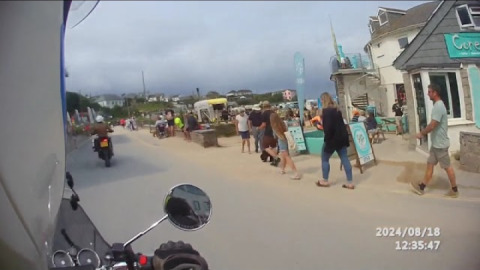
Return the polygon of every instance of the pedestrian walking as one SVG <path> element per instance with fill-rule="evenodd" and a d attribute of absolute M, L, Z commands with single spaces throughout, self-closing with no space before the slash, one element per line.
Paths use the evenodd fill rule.
<path fill-rule="evenodd" d="M 248 121 L 248 117 L 245 113 L 245 109 L 241 107 L 238 115 L 236 115 L 235 122 L 236 133 L 241 136 L 242 142 L 241 153 L 244 153 L 245 143 L 246 145 L 247 143 L 248 153 L 251 154 L 250 143 L 250 137 Z"/>
<path fill-rule="evenodd" d="M 340 158 L 346 174 L 347 180 L 347 184 L 341 186 L 348 189 L 354 189 L 352 171 L 351 165 L 347 155 L 347 149 L 349 146 L 349 139 L 348 134 L 341 111 L 340 111 L 330 95 L 326 92 L 321 95 L 322 109 L 322 119 L 324 134 L 324 143 L 322 151 L 322 173 L 323 179 L 316 182 L 316 185 L 320 187 L 329 187 L 328 178 L 329 178 L 330 166 L 329 160 L 333 153 L 336 152 Z"/>
<path fill-rule="evenodd" d="M 262 114 L 261 109 L 259 106 L 255 106 L 250 114 L 248 118 L 248 123 L 254 139 L 255 151 L 257 153 L 258 153 L 260 148 L 260 152 L 264 150 L 263 147 L 262 143 L 264 130 L 260 130 L 259 128 L 262 123 Z"/>
<path fill-rule="evenodd" d="M 259 129 L 264 130 L 263 142 L 263 146 L 264 150 L 262 151 L 261 158 L 265 163 L 270 156 L 270 164 L 274 166 L 278 166 L 279 161 L 280 163 L 280 158 L 277 157 L 277 153 L 275 150 L 277 147 L 277 141 L 274 137 L 273 131 L 270 122 L 270 114 L 273 113 L 270 103 L 268 101 L 264 101 L 263 104 L 262 123 Z"/>
<path fill-rule="evenodd" d="M 432 177 L 435 165 L 439 164 L 446 171 L 452 188 L 444 195 L 446 196 L 455 198 L 459 196 L 454 170 L 450 163 L 449 149 L 450 145 L 450 141 L 448 135 L 448 119 L 446 107 L 440 96 L 440 89 L 438 85 L 432 84 L 428 86 L 428 96 L 434 103 L 431 115 L 431 120 L 430 124 L 416 135 L 416 139 L 421 139 L 428 134 L 431 133 L 431 147 L 429 152 L 429 156 L 427 160 L 427 167 L 423 181 L 419 183 L 412 181 L 411 183 L 414 192 L 420 195 L 424 195 L 425 188 L 429 183 Z"/>
<path fill-rule="evenodd" d="M 295 174 L 290 179 L 297 180 L 301 180 L 301 175 L 298 171 L 289 153 L 288 148 L 288 141 L 284 132 L 288 132 L 287 126 L 277 113 L 272 113 L 270 116 L 270 121 L 272 129 L 278 140 L 278 154 L 282 160 L 280 162 L 281 174 L 286 174 L 285 169 L 287 165 L 290 167 Z"/>

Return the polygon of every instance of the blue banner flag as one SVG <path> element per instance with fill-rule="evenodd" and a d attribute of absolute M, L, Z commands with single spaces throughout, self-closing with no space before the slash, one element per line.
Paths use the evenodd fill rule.
<path fill-rule="evenodd" d="M 300 121 L 303 127 L 304 119 L 304 105 L 305 101 L 304 96 L 305 74 L 305 71 L 304 58 L 300 52 L 296 52 L 294 56 L 294 60 L 296 75 L 296 86 L 298 103 L 299 107 Z"/>

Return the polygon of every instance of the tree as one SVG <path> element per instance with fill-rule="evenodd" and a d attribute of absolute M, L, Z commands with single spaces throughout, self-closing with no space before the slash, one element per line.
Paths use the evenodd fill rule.
<path fill-rule="evenodd" d="M 207 98 L 210 99 L 219 98 L 221 96 L 218 92 L 214 91 L 209 91 L 206 95 Z"/>
<path fill-rule="evenodd" d="M 78 110 L 80 107 L 80 98 L 78 94 L 73 92 L 68 92 L 67 90 L 66 94 L 66 98 L 67 112 L 71 115 L 73 115 L 74 114 L 76 109 Z"/>
<path fill-rule="evenodd" d="M 237 102 L 238 105 L 248 105 L 253 103 L 254 102 L 250 99 L 238 99 Z"/>
<path fill-rule="evenodd" d="M 74 92 L 68 92 L 67 90 L 66 95 L 67 110 L 71 116 L 72 115 L 76 112 L 74 111 L 77 110 L 80 112 L 86 112 L 88 107 L 92 108 L 96 111 L 100 111 L 101 107 L 98 103 L 95 102 L 91 99 Z"/>
<path fill-rule="evenodd" d="M 285 101 L 284 100 L 283 96 L 280 92 L 279 94 L 275 94 L 269 97 L 271 98 L 267 99 L 269 100 L 269 102 L 273 103 L 277 103 Z"/>

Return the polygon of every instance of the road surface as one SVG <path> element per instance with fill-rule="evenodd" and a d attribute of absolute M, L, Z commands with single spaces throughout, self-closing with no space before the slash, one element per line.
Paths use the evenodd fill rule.
<path fill-rule="evenodd" d="M 162 201 L 169 188 L 179 183 L 191 183 L 203 189 L 211 198 L 213 211 L 211 222 L 201 230 L 193 232 L 180 231 L 166 221 L 133 244 L 134 251 L 152 254 L 162 241 L 181 240 L 191 243 L 206 258 L 212 270 L 227 269 L 436 269 L 480 269 L 480 205 L 478 201 L 445 199 L 438 196 L 422 197 L 406 192 L 387 192 L 381 188 L 346 190 L 337 185 L 326 189 L 316 187 L 308 180 L 293 181 L 286 178 L 274 180 L 243 176 L 242 172 L 249 169 L 244 166 L 237 166 L 235 170 L 203 166 L 174 152 L 166 144 L 181 138 L 169 138 L 159 142 L 142 132 L 129 132 L 117 127 L 112 136 L 115 154 L 110 168 L 105 167 L 103 161 L 97 158 L 89 143 L 84 144 L 70 154 L 67 163 L 67 168 L 72 174 L 83 206 L 108 242 L 125 242 L 164 215 Z M 413 241 L 429 243 L 434 250 L 410 251 L 396 249 L 405 245 L 402 241 Z M 378 236 L 384 227 L 400 228 L 400 236 Z M 184 154 L 189 151 L 202 151 L 188 143 L 182 143 L 177 150 Z M 205 151 L 204 159 L 226 159 L 236 163 L 237 157 L 212 156 L 210 151 Z M 421 235 L 426 227 L 425 236 L 408 237 L 409 233 L 414 233 L 410 227 L 420 227 Z M 271 170 L 270 166 L 255 161 L 255 165 Z M 429 232 L 438 236 L 428 237 Z"/>

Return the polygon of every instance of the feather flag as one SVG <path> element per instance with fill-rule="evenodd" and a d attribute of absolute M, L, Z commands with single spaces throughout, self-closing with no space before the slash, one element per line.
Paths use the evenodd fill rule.
<path fill-rule="evenodd" d="M 341 61 L 340 54 L 337 43 L 335 34 L 334 32 L 332 22 L 330 17 L 330 19 L 331 32 L 332 36 L 333 44 L 337 58 L 337 60 L 340 62 Z"/>

